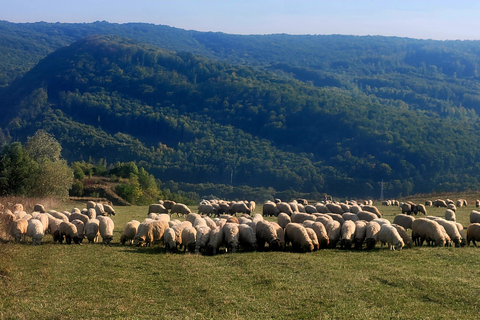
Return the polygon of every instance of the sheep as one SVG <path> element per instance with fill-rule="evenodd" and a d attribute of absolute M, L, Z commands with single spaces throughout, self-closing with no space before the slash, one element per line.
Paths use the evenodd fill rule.
<path fill-rule="evenodd" d="M 93 201 L 88 201 L 87 204 L 87 209 L 91 209 L 89 208 L 95 209 L 96 205 L 97 204 Z"/>
<path fill-rule="evenodd" d="M 99 223 L 99 231 L 103 241 L 105 244 L 109 245 L 113 238 L 114 223 L 112 219 L 110 217 L 106 216 L 100 216 L 98 217 Z"/>
<path fill-rule="evenodd" d="M 73 240 L 75 244 L 79 244 L 79 238 L 78 238 L 76 226 L 70 222 L 66 222 L 64 221 L 60 224 L 59 229 L 60 236 L 59 241 L 59 243 L 62 244 L 64 238 L 67 244 L 71 244 L 72 239 Z"/>
<path fill-rule="evenodd" d="M 367 222 L 362 220 L 357 220 L 359 221 L 355 221 L 355 227 L 354 244 L 354 248 L 357 250 L 362 249 L 363 244 L 365 240 L 366 234 L 366 228 Z"/>
<path fill-rule="evenodd" d="M 319 244 L 319 249 L 328 247 L 329 241 L 328 235 L 324 225 L 320 222 L 315 222 L 309 220 L 305 221 L 304 221 L 303 225 L 308 228 L 310 228 L 314 230 L 316 234 Z"/>
<path fill-rule="evenodd" d="M 96 210 L 94 208 L 91 208 L 87 209 L 87 210 L 85 214 L 89 219 L 96 219 L 97 213 L 96 215 Z"/>
<path fill-rule="evenodd" d="M 4 212 L 0 212 L 0 238 L 6 241 L 10 239 L 11 235 L 12 225 L 15 220 L 15 216 L 9 210 Z"/>
<path fill-rule="evenodd" d="M 239 237 L 239 247 L 243 249 L 241 250 L 248 251 L 253 251 L 256 249 L 256 245 L 257 245 L 255 233 L 253 229 L 249 226 L 245 224 L 240 224 L 238 225 Z"/>
<path fill-rule="evenodd" d="M 290 216 L 291 222 L 296 223 L 302 223 L 307 220 L 315 221 L 316 218 L 313 214 L 295 212 Z M 279 215 L 280 216 L 281 212 Z"/>
<path fill-rule="evenodd" d="M 403 203 L 401 206 L 402 214 L 411 215 L 413 211 L 413 206 L 415 206 L 409 203 Z"/>
<path fill-rule="evenodd" d="M 295 252 L 310 252 L 314 250 L 314 246 L 311 240 L 305 227 L 298 223 L 291 223 L 286 226 L 285 231 L 285 244 L 292 243 L 292 250 Z"/>
<path fill-rule="evenodd" d="M 175 201 L 169 200 L 165 200 L 163 201 L 163 205 L 167 210 L 171 210 L 176 203 Z"/>
<path fill-rule="evenodd" d="M 427 215 L 427 211 L 425 205 L 421 204 L 417 204 L 416 207 L 416 214 L 419 213 L 424 213 L 422 214 Z"/>
<path fill-rule="evenodd" d="M 192 212 L 191 211 L 185 204 L 179 203 L 175 203 L 172 207 L 170 213 L 171 214 L 173 215 L 175 212 L 177 215 L 178 216 L 183 215 L 185 216 Z"/>
<path fill-rule="evenodd" d="M 41 213 L 46 213 L 46 211 L 43 205 L 41 204 L 35 204 L 33 210 L 33 211 Z"/>
<path fill-rule="evenodd" d="M 342 218 L 346 221 L 346 220 L 350 220 L 354 222 L 360 220 L 358 216 L 356 216 L 358 215 L 353 213 L 347 212 L 346 212 L 342 214 Z"/>
<path fill-rule="evenodd" d="M 289 215 L 284 212 L 280 212 L 277 217 L 277 223 L 283 228 L 284 228 L 292 221 Z"/>
<path fill-rule="evenodd" d="M 317 203 L 315 206 L 316 209 L 318 213 L 329 213 L 331 212 L 326 205 L 321 203 Z"/>
<path fill-rule="evenodd" d="M 26 232 L 27 234 L 28 221 L 24 219 L 20 219 L 13 221 L 13 222 L 11 226 L 11 235 L 15 240 L 16 242 L 20 242 L 21 238 L 25 241 Z"/>
<path fill-rule="evenodd" d="M 213 215 L 217 215 L 218 211 L 212 204 L 200 204 L 198 207 L 198 214 L 203 214 L 211 216 Z"/>
<path fill-rule="evenodd" d="M 470 219 L 470 223 L 480 223 L 480 212 L 478 211 L 472 210 L 469 217 Z"/>
<path fill-rule="evenodd" d="M 390 221 L 386 220 L 388 219 L 381 218 L 377 218 L 373 220 L 371 220 L 376 222 L 380 225 L 389 224 L 391 224 Z"/>
<path fill-rule="evenodd" d="M 290 202 L 288 202 L 288 204 L 290 207 L 293 213 L 294 212 L 299 212 L 298 203 L 294 200 Z"/>
<path fill-rule="evenodd" d="M 44 236 L 44 227 L 41 221 L 36 219 L 32 219 L 28 221 L 28 222 L 26 235 L 31 238 L 32 238 L 32 244 L 35 245 L 37 244 L 40 245 Z"/>
<path fill-rule="evenodd" d="M 209 242 L 208 242 L 206 250 L 208 255 L 214 255 L 218 253 L 220 248 L 224 241 L 224 234 L 223 227 L 215 227 L 217 228 L 211 230 Z"/>
<path fill-rule="evenodd" d="M 226 222 L 227 223 L 232 223 L 239 224 L 238 218 L 236 217 L 229 217 Z"/>
<path fill-rule="evenodd" d="M 332 221 L 327 221 L 325 224 L 325 228 L 327 232 L 329 240 L 329 248 L 335 248 L 337 244 L 337 243 L 340 239 L 341 233 L 341 227 L 340 222 L 339 222 L 335 220 L 330 220 Z"/>
<path fill-rule="evenodd" d="M 184 228 L 189 227 L 193 227 L 193 224 L 189 221 L 186 220 L 172 227 L 174 229 L 175 233 L 175 240 L 178 248 L 182 243 L 182 235 L 181 237 Z M 200 215 L 198 219 L 201 219 Z"/>
<path fill-rule="evenodd" d="M 446 202 L 444 200 L 440 199 L 436 199 L 435 201 L 434 199 L 433 206 L 438 207 L 445 207 L 446 209 L 447 205 Z"/>
<path fill-rule="evenodd" d="M 456 220 L 456 216 L 455 211 L 451 210 L 452 209 L 447 209 L 445 212 L 445 220 L 451 221 L 455 222 Z"/>
<path fill-rule="evenodd" d="M 445 219 L 439 218 L 438 217 L 435 221 L 441 225 L 443 227 L 453 243 L 455 244 L 455 247 L 460 247 L 461 242 L 461 238 L 462 238 L 457 227 L 456 223 L 453 221 L 449 221 Z"/>
<path fill-rule="evenodd" d="M 477 248 L 476 241 L 480 241 L 480 223 L 471 223 L 467 228 L 467 246 L 470 246 L 470 242 L 473 242 L 473 245 Z"/>
<path fill-rule="evenodd" d="M 196 242 L 196 237 L 197 231 L 194 227 L 188 226 L 182 230 L 181 239 L 182 237 L 182 245 L 184 249 L 184 252 L 188 249 L 189 252 L 195 252 Z"/>
<path fill-rule="evenodd" d="M 263 206 L 262 211 L 262 215 L 265 216 L 273 216 L 277 217 L 280 212 L 281 211 L 277 208 L 276 204 L 270 201 L 267 201 Z"/>
<path fill-rule="evenodd" d="M 256 205 L 255 200 L 254 202 L 253 200 L 249 202 L 248 205 L 249 208 L 251 213 L 250 214 L 254 212 L 256 208 Z"/>
<path fill-rule="evenodd" d="M 97 219 L 91 219 L 85 226 L 85 233 L 89 242 L 90 243 L 94 243 L 98 241 L 98 238 L 100 234 L 99 231 L 99 227 L 100 221 Z"/>
<path fill-rule="evenodd" d="M 279 241 L 280 246 L 279 249 L 281 250 L 285 250 L 285 245 L 286 247 L 285 240 L 285 235 L 284 228 L 281 227 L 278 223 L 274 222 L 270 222 L 270 223 L 274 228 L 276 232 L 277 237 Z"/>
<path fill-rule="evenodd" d="M 14 205 L 13 208 L 13 212 L 16 213 L 14 212 L 24 211 L 24 207 L 23 204 L 18 203 Z"/>
<path fill-rule="evenodd" d="M 374 213 L 378 218 L 382 218 L 382 215 L 378 209 L 378 208 L 372 205 L 365 205 L 362 207 L 363 211 L 366 211 Z"/>
<path fill-rule="evenodd" d="M 22 219 L 23 218 L 27 216 L 26 212 L 22 210 L 20 211 L 14 211 L 13 214 L 14 215 L 16 220 Z M 26 220 L 28 220 L 27 217 Z"/>
<path fill-rule="evenodd" d="M 360 206 L 356 205 L 350 205 L 350 212 L 353 213 L 358 214 L 361 210 L 362 212 L 362 208 Z"/>
<path fill-rule="evenodd" d="M 50 210 L 48 213 L 55 218 L 59 219 L 66 222 L 69 222 L 69 219 L 64 213 L 58 212 L 54 210 Z"/>
<path fill-rule="evenodd" d="M 406 230 L 403 226 L 396 224 L 392 224 L 392 226 L 396 228 L 404 243 L 404 246 L 408 248 L 411 248 L 413 245 L 413 241 L 406 231 Z"/>
<path fill-rule="evenodd" d="M 460 246 L 465 246 L 467 238 L 466 239 L 465 231 L 462 224 L 461 224 L 457 222 L 455 224 L 459 233 L 461 237 Z"/>
<path fill-rule="evenodd" d="M 78 219 L 76 220 L 81 220 L 84 224 L 88 223 L 89 219 L 88 216 L 85 215 L 80 213 L 72 213 L 69 217 L 69 222 L 73 222 L 71 221 Z"/>
<path fill-rule="evenodd" d="M 415 219 L 413 216 L 411 216 L 404 214 L 399 214 L 394 217 L 393 223 L 401 226 L 406 229 L 412 229 L 412 224 Z"/>
<path fill-rule="evenodd" d="M 201 218 L 203 218 L 204 221 L 205 219 L 206 224 L 209 228 L 213 228 L 217 226 L 216 225 L 215 223 L 210 217 L 206 216 Z"/>
<path fill-rule="evenodd" d="M 341 227 L 341 234 L 340 247 L 346 249 L 351 249 L 352 244 L 354 240 L 355 230 L 355 224 L 356 223 L 351 220 L 347 220 Z"/>
<path fill-rule="evenodd" d="M 477 199 L 475 202 L 475 206 L 476 208 L 480 207 L 480 200 Z"/>
<path fill-rule="evenodd" d="M 367 249 L 372 249 L 375 247 L 376 243 L 378 240 L 378 232 L 380 231 L 381 225 L 376 222 L 372 220 L 367 223 L 366 227 L 366 231 L 365 240 Z"/>
<path fill-rule="evenodd" d="M 77 229 L 77 235 L 79 243 L 82 243 L 84 238 L 84 230 L 85 225 L 82 220 L 75 219 L 71 221 L 72 225 L 73 223 Z"/>
<path fill-rule="evenodd" d="M 226 223 L 223 228 L 225 245 L 226 249 L 226 252 L 230 252 L 234 253 L 238 250 L 239 242 L 239 233 L 238 224 L 232 223 Z"/>
<path fill-rule="evenodd" d="M 44 213 L 39 213 L 35 219 L 40 220 L 44 228 L 44 234 L 47 233 L 47 232 L 49 228 L 49 221 L 50 219 L 48 214 Z M 53 217 L 52 218 L 53 220 Z"/>
<path fill-rule="evenodd" d="M 200 254 L 200 253 L 205 254 L 206 252 L 208 242 L 209 244 L 211 231 L 212 229 L 206 226 L 201 226 L 195 229 L 197 229 L 196 243 L 195 248 L 195 253 Z"/>
<path fill-rule="evenodd" d="M 279 203 L 276 204 L 276 205 L 279 211 L 279 212 L 283 212 L 289 215 L 290 217 L 293 213 L 293 212 L 291 208 L 288 204 L 289 203 L 281 202 Z"/>
<path fill-rule="evenodd" d="M 115 211 L 113 207 L 111 205 L 105 204 L 104 205 L 104 211 L 106 212 L 108 216 L 115 215 Z"/>
<path fill-rule="evenodd" d="M 447 207 L 447 209 L 452 210 L 454 212 L 456 212 L 456 208 L 455 204 L 451 203 L 453 204 L 448 204 Z"/>
<path fill-rule="evenodd" d="M 132 245 L 139 226 L 140 222 L 136 220 L 132 220 L 128 222 L 127 222 L 122 233 L 120 237 L 120 242 L 123 246 L 128 241 L 130 245 Z"/>
<path fill-rule="evenodd" d="M 269 246 L 269 250 L 277 250 L 281 249 L 280 241 L 277 234 L 275 227 L 269 222 L 264 220 L 259 220 L 256 225 L 256 231 L 257 245 L 260 250 L 264 250 L 266 242 Z"/>
<path fill-rule="evenodd" d="M 174 229 L 170 227 L 166 229 L 164 233 L 164 240 L 165 248 L 166 252 L 173 252 L 177 250 L 177 247 L 175 238 L 176 238 Z"/>
<path fill-rule="evenodd" d="M 170 228 L 176 225 L 181 223 L 180 220 L 176 219 L 169 221 L 168 222 Z"/>
<path fill-rule="evenodd" d="M 316 217 L 315 222 L 319 222 L 323 224 L 324 225 L 329 221 L 333 221 L 333 218 L 330 216 L 326 214 L 321 214 L 321 215 Z"/>
<path fill-rule="evenodd" d="M 315 206 L 311 205 L 306 205 L 304 208 L 305 212 L 310 214 L 314 213 L 318 213 L 318 211 Z"/>
<path fill-rule="evenodd" d="M 150 246 L 154 242 L 163 240 L 163 236 L 165 231 L 169 226 L 167 221 L 159 220 L 151 220 L 147 219 L 140 223 L 139 225 L 134 239 L 134 243 L 138 246 Z"/>
<path fill-rule="evenodd" d="M 426 201 L 425 202 L 425 207 L 432 207 L 433 206 L 433 202 L 434 201 L 428 200 Z"/>
<path fill-rule="evenodd" d="M 320 247 L 318 238 L 315 231 L 311 228 L 305 227 L 305 228 L 310 239 L 313 245 L 313 251 L 317 251 L 319 248 Z"/>
<path fill-rule="evenodd" d="M 329 216 L 333 218 L 331 219 L 338 221 L 342 226 L 345 221 L 342 216 L 341 214 L 333 213 L 329 213 L 325 214 Z"/>
<path fill-rule="evenodd" d="M 96 211 L 97 216 L 105 216 L 105 212 L 104 207 L 102 203 L 96 203 L 95 207 L 94 208 Z"/>
<path fill-rule="evenodd" d="M 396 228 L 393 226 L 389 224 L 386 224 L 382 225 L 379 232 L 378 233 L 378 239 L 382 244 L 386 243 L 389 245 L 389 249 L 392 250 L 400 250 L 404 247 L 404 243 Z"/>
<path fill-rule="evenodd" d="M 415 220 L 412 224 L 412 240 L 416 245 L 421 246 L 425 240 L 430 241 L 434 241 L 437 246 L 445 246 L 446 242 L 446 239 L 444 235 L 444 229 L 436 222 L 432 220 L 425 218 L 420 218 Z"/>
<path fill-rule="evenodd" d="M 341 206 L 337 204 L 331 203 L 327 203 L 326 206 L 328 209 L 330 213 L 334 213 L 340 215 L 344 213 L 344 212 Z"/>

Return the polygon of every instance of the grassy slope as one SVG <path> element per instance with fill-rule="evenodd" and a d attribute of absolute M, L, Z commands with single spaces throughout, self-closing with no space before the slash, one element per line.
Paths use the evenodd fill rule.
<path fill-rule="evenodd" d="M 260 252 L 217 255 L 213 257 L 185 254 L 165 254 L 162 246 L 139 248 L 114 244 L 110 247 L 99 244 L 78 246 L 53 244 L 50 236 L 46 236 L 43 246 L 24 244 L 0 244 L 0 318 L 32 319 L 97 318 L 147 319 L 155 317 L 167 319 L 200 319 L 223 318 L 230 319 L 353 318 L 477 318 L 479 304 L 476 298 L 480 284 L 475 275 L 480 266 L 477 248 L 416 248 L 394 252 L 381 248 L 368 252 L 324 250 L 308 254 Z M 131 219 L 143 220 L 147 211 L 147 207 L 117 207 L 114 241 L 118 241 L 124 224 Z M 469 212 L 474 208 L 471 204 L 466 208 L 459 209 L 457 220 L 467 226 Z M 397 208 L 379 207 L 388 220 L 401 211 Z M 430 209 L 430 214 L 442 216 L 445 209 Z"/>

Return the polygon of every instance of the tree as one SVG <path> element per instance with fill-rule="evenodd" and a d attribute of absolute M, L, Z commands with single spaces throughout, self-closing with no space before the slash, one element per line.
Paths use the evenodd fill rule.
<path fill-rule="evenodd" d="M 0 156 L 0 190 L 1 194 L 25 195 L 29 193 L 34 182 L 35 173 L 38 169 L 38 165 L 29 155 L 23 147 L 20 142 L 15 142 L 6 146 Z"/>
<path fill-rule="evenodd" d="M 28 137 L 26 142 L 25 148 L 34 161 L 39 163 L 45 160 L 56 161 L 60 160 L 61 152 L 62 148 L 59 142 L 52 135 L 41 129 L 35 133 L 33 137 Z"/>

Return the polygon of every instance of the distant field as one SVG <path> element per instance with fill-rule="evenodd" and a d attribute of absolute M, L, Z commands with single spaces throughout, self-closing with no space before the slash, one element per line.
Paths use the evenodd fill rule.
<path fill-rule="evenodd" d="M 307 254 L 287 252 L 258 252 L 199 256 L 191 254 L 166 254 L 162 245 L 145 248 L 118 245 L 120 235 L 126 222 L 133 219 L 144 220 L 148 207 L 116 207 L 114 243 L 110 247 L 100 244 L 79 246 L 54 244 L 48 234 L 42 246 L 32 246 L 30 242 L 19 244 L 0 244 L 0 319 L 228 319 L 343 319 L 347 318 L 364 319 L 477 319 L 480 306 L 478 299 L 480 284 L 477 274 L 480 269 L 480 249 L 472 247 L 458 248 L 414 248 L 393 252 L 378 246 L 374 251 L 348 251 L 337 249 L 323 250 Z M 467 227 L 469 213 L 474 207 L 470 202 L 468 208 L 459 208 L 456 219 Z M 383 207 L 377 203 L 378 208 L 390 222 L 401 211 L 396 207 Z M 429 208 L 429 214 L 443 216 L 444 208 Z M 70 209 L 75 205 L 71 203 L 57 209 Z"/>

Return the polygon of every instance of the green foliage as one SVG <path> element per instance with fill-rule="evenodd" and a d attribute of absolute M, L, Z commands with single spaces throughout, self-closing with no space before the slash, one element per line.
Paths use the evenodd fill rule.
<path fill-rule="evenodd" d="M 15 142 L 6 146 L 0 156 L 0 189 L 2 195 L 25 195 L 29 193 L 35 181 L 34 177 L 38 169 L 38 164 L 30 157 L 28 153 L 19 142 Z"/>
<path fill-rule="evenodd" d="M 82 197 L 84 192 L 84 186 L 82 182 L 82 181 L 75 180 L 69 191 L 70 196 L 78 197 Z"/>

